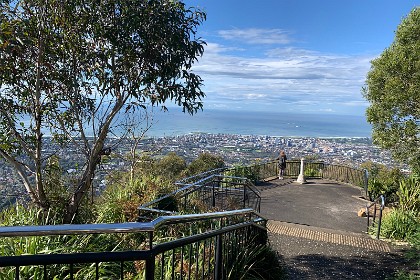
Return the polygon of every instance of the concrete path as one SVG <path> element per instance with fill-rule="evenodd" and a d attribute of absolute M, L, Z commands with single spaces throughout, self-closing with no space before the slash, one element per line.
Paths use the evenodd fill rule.
<path fill-rule="evenodd" d="M 386 242 L 373 239 L 366 234 L 366 218 L 357 217 L 358 210 L 366 205 L 366 201 L 360 197 L 361 193 L 360 188 L 321 180 L 314 180 L 302 185 L 294 183 L 290 180 L 274 180 L 258 186 L 262 191 L 261 215 L 269 219 L 268 227 L 271 246 L 279 253 L 281 260 L 286 268 L 288 279 L 384 279 L 393 274 L 396 270 L 407 266 L 402 261 L 400 249 L 396 249 Z"/>

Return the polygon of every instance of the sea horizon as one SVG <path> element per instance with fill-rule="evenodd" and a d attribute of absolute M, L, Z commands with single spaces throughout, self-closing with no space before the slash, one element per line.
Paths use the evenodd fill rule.
<path fill-rule="evenodd" d="M 153 122 L 150 129 L 147 131 L 146 136 L 151 137 L 179 136 L 194 133 L 223 134 L 250 135 L 263 135 L 277 137 L 304 137 L 327 138 L 371 138 L 371 125 L 367 123 L 365 116 L 343 115 L 326 113 L 322 114 L 265 112 L 257 111 L 253 112 L 249 111 L 210 109 L 205 109 L 191 116 L 190 114 L 184 113 L 178 108 L 171 108 L 165 112 L 158 111 L 153 113 Z"/>
<path fill-rule="evenodd" d="M 335 138 L 371 138 L 371 125 L 367 123 L 365 116 L 347 115 L 343 115 L 328 113 L 288 113 L 271 112 L 210 109 L 205 109 L 192 115 L 185 113 L 179 108 L 170 108 L 166 112 L 155 109 L 152 113 L 148 113 L 151 118 L 151 122 L 150 127 L 145 134 L 145 137 L 167 137 L 180 136 L 194 133 L 213 134 L 250 135 L 260 135 L 276 137 L 292 137 Z M 118 123 L 124 123 L 125 114 L 121 114 L 114 124 L 116 128 L 110 138 L 119 137 L 124 134 L 120 126 L 118 129 Z M 139 120 L 136 129 L 139 135 L 148 125 Z M 93 131 L 87 127 L 85 131 L 87 136 L 93 136 Z M 50 136 L 48 130 L 43 129 L 44 136 Z M 28 125 L 29 119 L 24 117 L 22 121 Z"/>

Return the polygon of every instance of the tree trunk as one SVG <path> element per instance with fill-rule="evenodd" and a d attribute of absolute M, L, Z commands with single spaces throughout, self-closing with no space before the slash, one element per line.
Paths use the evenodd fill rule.
<path fill-rule="evenodd" d="M 126 99 L 118 99 L 112 110 L 109 115 L 108 115 L 94 144 L 94 146 L 90 153 L 87 166 L 84 172 L 82 177 L 79 181 L 77 188 L 66 207 L 66 210 L 63 222 L 66 223 L 72 223 L 76 214 L 82 199 L 87 192 L 91 186 L 95 175 L 95 171 L 97 167 L 101 160 L 101 157 L 103 154 L 105 142 L 112 122 L 116 115 L 121 109 L 125 103 Z"/>

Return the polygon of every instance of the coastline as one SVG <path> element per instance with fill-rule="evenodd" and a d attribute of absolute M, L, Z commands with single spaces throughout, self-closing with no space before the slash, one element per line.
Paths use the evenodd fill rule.
<path fill-rule="evenodd" d="M 226 134 L 241 135 L 258 135 L 276 137 L 284 137 L 297 138 L 301 137 L 310 138 L 371 138 L 371 125 L 367 123 L 364 116 L 341 115 L 325 114 L 310 114 L 290 113 L 284 114 L 276 112 L 250 112 L 208 109 L 191 116 L 173 108 L 167 112 L 155 112 L 153 115 L 153 123 L 146 136 L 156 137 L 184 135 L 192 133 Z"/>

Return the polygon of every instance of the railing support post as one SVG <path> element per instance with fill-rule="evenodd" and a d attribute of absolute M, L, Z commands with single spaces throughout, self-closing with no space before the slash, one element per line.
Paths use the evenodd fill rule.
<path fill-rule="evenodd" d="M 146 259 L 145 274 L 145 279 L 148 280 L 154 280 L 155 263 L 155 259 L 153 254 L 152 256 Z"/>
<path fill-rule="evenodd" d="M 366 209 L 367 223 L 367 232 L 369 231 L 370 221 L 370 217 L 369 208 L 367 204 Z"/>
<path fill-rule="evenodd" d="M 223 253 L 222 246 L 223 246 L 222 241 L 222 236 L 221 234 L 216 237 L 215 260 L 215 280 L 222 280 L 223 278 L 223 270 L 222 272 L 223 266 L 223 256 L 222 251 Z"/>
<path fill-rule="evenodd" d="M 212 187 L 212 207 L 215 207 L 216 203 L 215 198 L 215 185 L 213 182 Z"/>
<path fill-rule="evenodd" d="M 367 199 L 369 199 L 368 192 L 368 186 L 369 178 L 369 174 L 367 169 L 364 169 L 364 181 L 365 197 Z"/>
<path fill-rule="evenodd" d="M 385 198 L 382 194 L 380 197 L 381 201 L 380 211 L 379 215 L 378 224 L 377 234 L 376 239 L 379 239 L 380 237 L 381 223 L 382 219 L 382 215 L 385 204 Z"/>
<path fill-rule="evenodd" d="M 378 222 L 378 227 L 377 232 L 376 239 L 379 239 L 380 237 L 381 224 L 382 216 L 382 210 L 383 210 L 381 206 L 380 210 Z"/>

